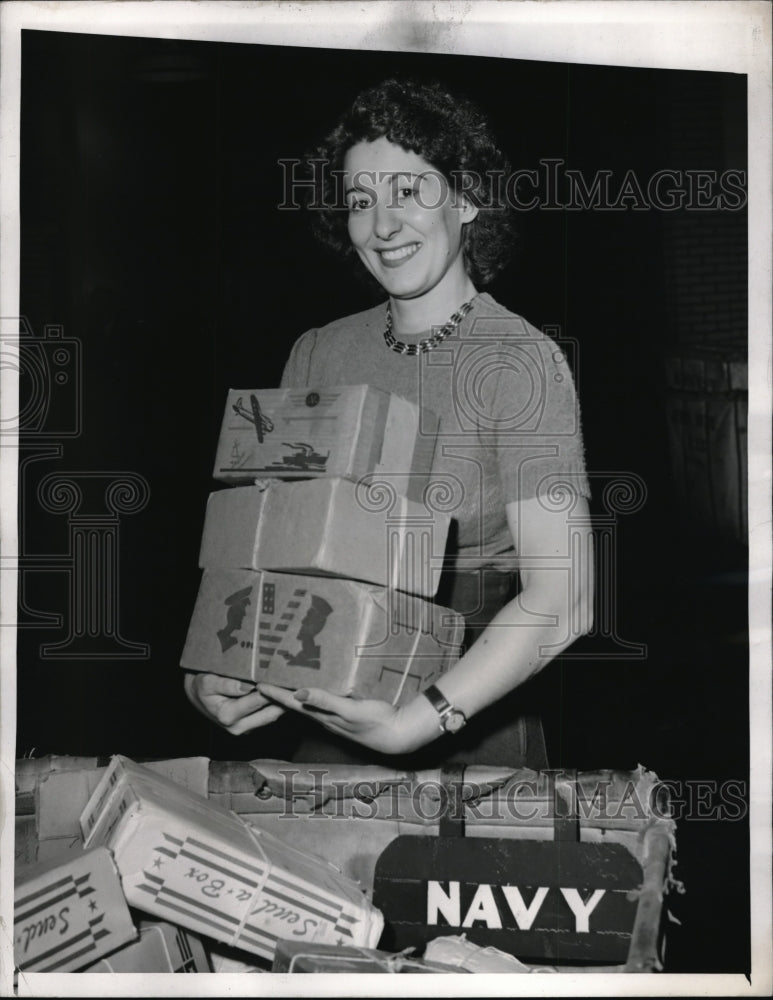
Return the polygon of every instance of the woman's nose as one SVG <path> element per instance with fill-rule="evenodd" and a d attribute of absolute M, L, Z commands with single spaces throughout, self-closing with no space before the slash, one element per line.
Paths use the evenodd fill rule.
<path fill-rule="evenodd" d="M 388 204 L 388 200 L 382 196 L 378 201 L 375 208 L 374 229 L 374 233 L 381 239 L 388 239 L 395 235 L 400 229 L 402 224 L 397 211 Z"/>

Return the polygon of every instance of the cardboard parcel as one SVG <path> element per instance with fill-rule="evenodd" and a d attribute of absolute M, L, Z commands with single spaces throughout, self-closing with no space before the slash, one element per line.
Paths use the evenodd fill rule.
<path fill-rule="evenodd" d="M 83 810 L 106 770 L 105 766 L 70 770 L 53 771 L 42 775 L 35 790 L 36 860 L 41 862 L 60 857 L 71 851 L 77 853 L 83 850 L 80 819 Z M 145 766 L 204 796 L 207 796 L 208 770 L 208 759 L 203 757 L 150 761 Z"/>
<path fill-rule="evenodd" d="M 153 915 L 271 960 L 278 940 L 289 936 L 302 941 L 327 943 L 344 942 L 374 948 L 383 930 L 383 917 L 369 902 L 360 887 L 326 861 L 288 846 L 280 839 L 248 825 L 237 816 L 125 757 L 115 756 L 80 818 L 86 847 L 101 845 L 112 851 L 128 903 Z"/>
<path fill-rule="evenodd" d="M 204 946 L 198 935 L 165 921 L 142 921 L 139 928 L 139 940 L 127 945 L 83 970 L 89 973 L 105 973 L 109 972 L 126 973 L 136 972 L 149 973 L 209 973 L 210 966 Z"/>
<path fill-rule="evenodd" d="M 227 488 L 209 495 L 198 565 L 206 569 L 264 569 L 308 575 L 331 575 L 396 588 L 419 596 L 432 597 L 438 587 L 450 521 L 448 515 L 437 512 L 383 487 L 358 484 L 339 478 L 293 482 L 271 482 L 264 488 L 250 486 Z"/>
<path fill-rule="evenodd" d="M 205 570 L 181 660 L 182 668 L 255 681 L 264 681 L 295 689 L 305 686 L 321 687 L 343 695 L 354 694 L 401 704 L 435 681 L 458 659 L 465 622 L 457 612 L 390 589 L 338 579 L 246 570 Z"/>
<path fill-rule="evenodd" d="M 115 866 L 108 850 L 98 848 L 70 856 L 62 862 L 52 862 L 32 868 L 16 883 L 14 909 L 14 934 L 15 962 L 18 968 L 28 972 L 66 972 L 80 969 L 135 938 L 137 933 L 131 919 Z"/>
<path fill-rule="evenodd" d="M 436 416 L 395 395 L 367 385 L 292 389 L 230 389 L 216 453 L 213 478 L 231 483 L 248 483 L 268 477 L 302 479 L 338 476 L 356 480 L 371 474 L 390 483 L 398 493 L 420 501 L 427 485 L 433 457 L 438 423 Z"/>

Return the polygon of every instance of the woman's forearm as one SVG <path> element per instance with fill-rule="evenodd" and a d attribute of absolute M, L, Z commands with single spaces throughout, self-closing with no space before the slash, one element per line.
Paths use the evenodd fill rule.
<path fill-rule="evenodd" d="M 570 645 L 578 636 L 587 632 L 591 626 L 590 595 L 576 592 L 572 598 L 547 587 L 533 586 L 524 590 L 513 600 L 503 607 L 459 661 L 438 680 L 437 685 L 451 704 L 463 711 L 468 719 L 525 682 Z M 423 745 L 440 735 L 438 716 L 426 698 L 420 695 L 403 708 L 398 722 L 409 750 Z"/>
<path fill-rule="evenodd" d="M 501 609 L 467 652 L 443 677 L 439 685 L 446 697 L 469 716 L 483 709 L 525 682 L 570 645 L 579 633 L 573 633 L 572 621 L 575 609 L 567 601 L 533 600 L 534 595 L 525 590 Z"/>

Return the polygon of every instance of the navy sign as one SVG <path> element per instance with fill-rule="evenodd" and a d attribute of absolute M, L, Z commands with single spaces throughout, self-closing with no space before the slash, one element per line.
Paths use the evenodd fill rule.
<path fill-rule="evenodd" d="M 476 944 L 495 946 L 525 961 L 622 963 L 626 961 L 636 909 L 635 892 L 643 880 L 641 865 L 622 844 L 607 844 L 407 835 L 396 838 L 382 853 L 376 866 L 373 902 L 383 913 L 387 925 L 380 946 L 393 951 L 425 943 L 435 937 L 463 933 Z"/>

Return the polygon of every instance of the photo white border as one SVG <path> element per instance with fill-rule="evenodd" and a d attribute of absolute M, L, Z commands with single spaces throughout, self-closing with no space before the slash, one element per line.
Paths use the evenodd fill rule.
<path fill-rule="evenodd" d="M 752 939 L 752 982 L 739 975 L 637 975 L 482 976 L 444 979 L 443 992 L 457 995 L 592 996 L 703 995 L 753 996 L 773 994 L 771 895 L 771 731 L 770 595 L 771 591 L 771 282 L 771 6 L 765 0 L 710 2 L 627 0 L 480 0 L 476 2 L 239 2 L 176 0 L 75 3 L 1 3 L 0 7 L 0 317 L 19 316 L 19 98 L 21 29 L 29 29 L 309 47 L 412 51 L 604 65 L 744 73 L 748 75 L 749 172 L 749 490 L 751 675 L 750 680 L 751 771 L 750 784 Z M 249 996 L 436 995 L 435 977 L 365 977 L 315 976 L 308 980 L 277 974 L 261 980 L 251 976 L 112 976 L 34 974 L 20 977 L 19 996 Z M 0 762 L 0 872 L 14 871 L 13 787 L 15 728 L 16 489 L 17 450 L 6 437 L 0 450 L 0 664 Z M 12 877 L 0 879 L 0 995 L 12 995 Z M 18 384 L 14 372 L 0 368 L 0 419 L 18 414 Z"/>

